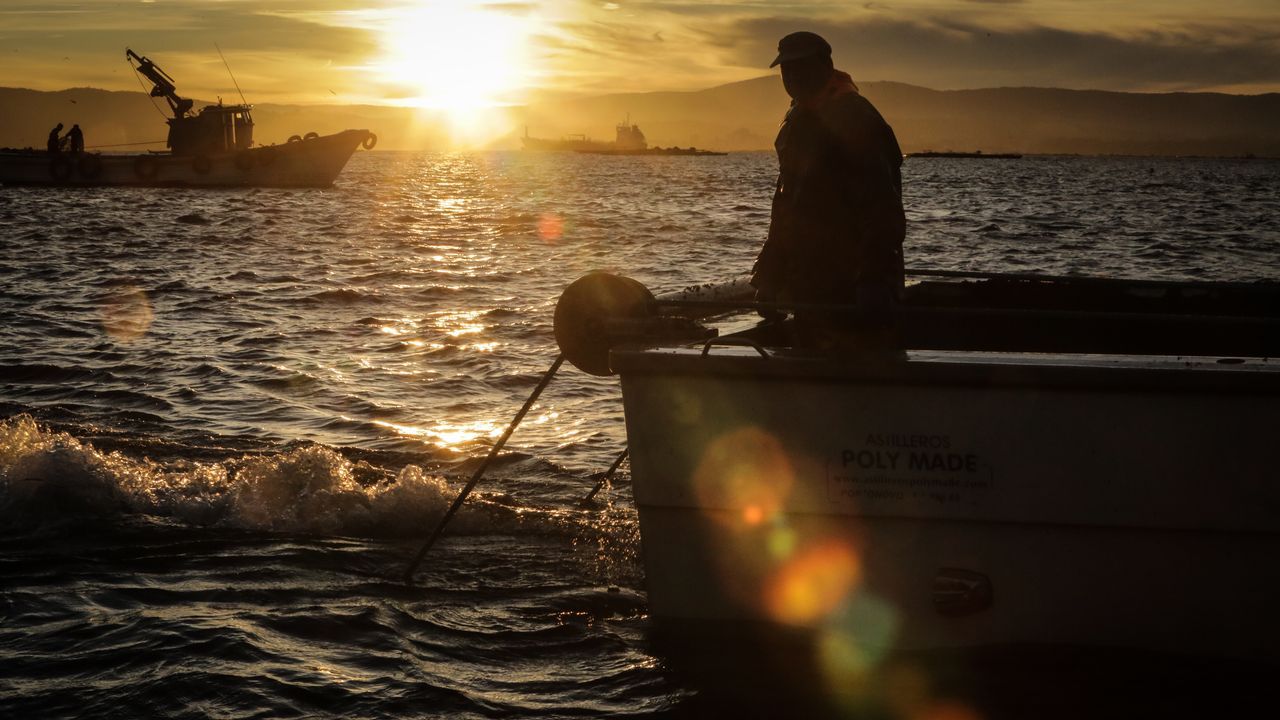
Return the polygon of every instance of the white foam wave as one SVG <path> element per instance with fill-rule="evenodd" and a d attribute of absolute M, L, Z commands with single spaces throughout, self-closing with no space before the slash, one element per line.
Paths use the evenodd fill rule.
<path fill-rule="evenodd" d="M 66 433 L 43 428 L 27 415 L 0 422 L 0 521 L 40 521 L 87 515 L 98 517 L 137 514 L 171 518 L 187 524 L 332 535 L 381 536 L 417 535 L 433 526 L 458 492 L 446 479 L 412 464 L 402 468 L 393 479 L 369 483 L 358 481 L 357 466 L 332 449 L 317 444 L 216 462 L 181 461 L 163 464 L 114 452 L 106 453 Z M 507 532 L 529 520 L 527 511 L 481 500 L 466 504 L 450 527 L 452 533 Z"/>

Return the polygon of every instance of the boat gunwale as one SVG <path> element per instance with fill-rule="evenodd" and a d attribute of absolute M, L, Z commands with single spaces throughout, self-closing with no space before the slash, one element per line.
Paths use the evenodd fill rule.
<path fill-rule="evenodd" d="M 610 351 L 610 368 L 619 375 L 665 375 L 724 378 L 736 380 L 826 382 L 912 386 L 929 385 L 963 387 L 1182 393 L 1203 392 L 1258 394 L 1280 394 L 1280 360 L 1231 356 L 1154 356 L 1051 353 L 952 351 L 944 350 L 908 351 L 907 360 L 871 354 L 842 356 L 775 348 L 766 358 L 753 348 L 717 347 L 704 356 L 702 346 L 622 346 Z"/>

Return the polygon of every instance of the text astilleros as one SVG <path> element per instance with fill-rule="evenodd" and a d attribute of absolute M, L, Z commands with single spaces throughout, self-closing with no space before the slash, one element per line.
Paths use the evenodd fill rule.
<path fill-rule="evenodd" d="M 927 434 L 901 434 L 891 433 L 885 434 L 871 433 L 866 436 L 864 445 L 868 447 L 889 448 L 945 450 L 950 449 L 951 444 L 949 435 Z"/>

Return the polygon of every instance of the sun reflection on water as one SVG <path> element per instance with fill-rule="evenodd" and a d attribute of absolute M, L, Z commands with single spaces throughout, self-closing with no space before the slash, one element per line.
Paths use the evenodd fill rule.
<path fill-rule="evenodd" d="M 416 324 L 408 321 L 401 321 L 395 324 L 383 326 L 379 327 L 380 332 L 391 335 L 402 335 L 411 332 L 416 329 Z"/>
<path fill-rule="evenodd" d="M 419 438 L 450 449 L 459 449 L 477 442 L 483 438 L 495 438 L 500 432 L 501 428 L 497 422 L 486 420 L 479 420 L 462 423 L 451 423 L 443 422 L 428 426 L 419 426 L 394 423 L 382 420 L 372 420 L 374 424 L 390 429 L 401 435 Z"/>
<path fill-rule="evenodd" d="M 478 323 L 468 323 L 452 328 L 446 332 L 452 337 L 458 337 L 464 335 L 475 334 L 481 332 L 485 329 L 485 325 Z"/>
<path fill-rule="evenodd" d="M 466 311 L 444 311 L 433 314 L 430 318 L 431 325 L 451 337 L 456 337 L 483 332 L 486 328 L 485 323 L 478 321 L 484 314 L 485 310 L 468 310 Z"/>

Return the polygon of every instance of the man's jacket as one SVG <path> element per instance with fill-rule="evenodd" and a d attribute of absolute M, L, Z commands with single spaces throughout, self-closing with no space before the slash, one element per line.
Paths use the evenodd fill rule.
<path fill-rule="evenodd" d="M 901 198 L 901 173 L 902 155 L 894 133 L 871 103 L 859 94 L 848 75 L 838 71 L 819 99 L 808 105 L 793 103 L 775 141 L 780 167 L 768 238 L 753 270 L 752 284 L 765 295 L 778 295 L 802 302 L 852 302 L 859 286 L 884 285 L 900 289 L 903 283 L 902 243 L 905 235 L 905 218 Z"/>

